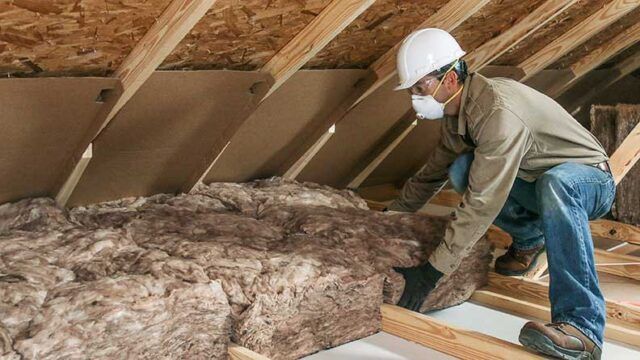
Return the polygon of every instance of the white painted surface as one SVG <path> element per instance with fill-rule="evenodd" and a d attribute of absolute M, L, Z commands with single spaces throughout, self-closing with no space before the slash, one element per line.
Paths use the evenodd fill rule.
<path fill-rule="evenodd" d="M 349 359 L 362 360 L 391 360 L 432 359 L 437 360 L 454 358 L 442 353 L 385 333 L 380 333 L 372 336 L 312 355 L 305 358 L 307 360 L 345 360 Z M 460 305 L 440 311 L 429 313 L 429 315 L 455 327 L 473 330 L 479 332 L 514 343 L 519 344 L 518 337 L 520 329 L 529 319 L 513 315 L 467 302 Z M 636 349 L 618 343 L 606 342 L 602 359 L 615 360 L 640 360 L 640 348 Z"/>

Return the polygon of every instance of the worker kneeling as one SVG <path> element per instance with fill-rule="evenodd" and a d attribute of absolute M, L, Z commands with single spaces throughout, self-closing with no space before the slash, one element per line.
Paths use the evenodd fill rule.
<path fill-rule="evenodd" d="M 462 200 L 448 226 L 443 241 L 423 266 L 396 269 L 406 280 L 405 290 L 398 304 L 417 311 L 439 279 L 455 269 L 465 254 L 493 223 L 510 234 L 514 241 L 507 253 L 496 260 L 495 271 L 504 275 L 522 275 L 534 266 L 537 258 L 546 247 L 550 280 L 549 294 L 553 324 L 530 322 L 523 327 L 519 338 L 523 345 L 548 355 L 566 359 L 600 359 L 605 321 L 605 306 L 595 269 L 589 221 L 603 216 L 610 210 L 615 194 L 615 184 L 607 162 L 608 158 L 600 143 L 554 100 L 514 80 L 503 78 L 488 79 L 479 74 L 468 74 L 465 62 L 461 59 L 465 53 L 451 35 L 441 29 L 423 29 L 408 35 L 399 50 L 397 64 L 400 83 L 396 90 L 407 89 L 411 94 L 413 106 L 419 119 L 441 120 L 441 136 L 437 146 L 421 169 L 406 182 L 399 197 L 389 206 L 389 210 L 410 212 L 417 211 L 449 180 L 456 191 L 462 194 Z"/>

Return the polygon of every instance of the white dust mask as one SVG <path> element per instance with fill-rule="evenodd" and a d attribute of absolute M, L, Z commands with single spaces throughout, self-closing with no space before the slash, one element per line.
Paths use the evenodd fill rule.
<path fill-rule="evenodd" d="M 431 95 L 424 96 L 418 95 L 412 95 L 412 106 L 415 111 L 418 118 L 422 120 L 425 119 L 434 120 L 442 118 L 444 115 L 444 110 L 445 104 L 439 102 Z"/>

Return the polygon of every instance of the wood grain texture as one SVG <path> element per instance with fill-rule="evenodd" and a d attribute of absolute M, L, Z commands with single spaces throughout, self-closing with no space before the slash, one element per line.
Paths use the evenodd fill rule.
<path fill-rule="evenodd" d="M 228 347 L 228 352 L 230 360 L 268 360 L 270 359 L 249 349 L 231 342 Z"/>
<path fill-rule="evenodd" d="M 595 257 L 597 269 L 598 271 L 640 281 L 640 258 L 638 257 L 614 253 L 599 249 L 595 249 Z"/>
<path fill-rule="evenodd" d="M 616 184 L 620 183 L 624 177 L 640 159 L 640 123 L 638 123 L 629 134 L 622 143 L 616 150 L 609 160 Z"/>
<path fill-rule="evenodd" d="M 357 17 L 373 4 L 376 0 L 334 0 L 300 32 L 263 66 L 262 70 L 270 73 L 275 81 L 270 93 L 276 89 L 321 50 Z"/>
<path fill-rule="evenodd" d="M 355 167 L 354 176 L 353 174 L 346 188 L 354 189 L 358 188 L 366 179 L 386 158 L 418 124 L 413 109 L 410 109 L 396 125 L 374 146 L 369 155 L 362 159 L 359 165 Z"/>
<path fill-rule="evenodd" d="M 603 29 L 640 5 L 640 0 L 613 0 L 605 6 L 594 13 L 586 19 L 566 32 L 562 34 L 546 46 L 518 65 L 519 67 L 523 69 L 526 75 L 521 81 L 525 80 L 554 62 L 571 50 L 584 42 Z"/>
<path fill-rule="evenodd" d="M 635 226 L 614 221 L 602 219 L 590 222 L 590 226 L 592 233 L 592 235 L 605 238 L 633 244 L 640 245 L 640 228 Z"/>
<path fill-rule="evenodd" d="M 480 359 L 540 359 L 541 357 L 527 350 L 521 346 L 480 333 L 453 327 L 431 317 L 396 306 L 385 304 L 381 306 L 382 318 L 382 328 L 384 332 L 415 342 L 441 352 L 463 359 L 473 360 Z"/>
<path fill-rule="evenodd" d="M 283 175 L 284 179 L 294 180 L 300 173 L 304 168 L 322 148 L 326 143 L 332 137 L 335 132 L 335 124 L 313 144 Z"/>
<path fill-rule="evenodd" d="M 55 198 L 57 205 L 61 207 L 65 207 L 72 193 L 90 162 L 93 156 L 92 152 L 92 144 L 90 144 L 82 155 L 80 160 L 74 170 L 58 193 Z"/>
<path fill-rule="evenodd" d="M 469 68 L 473 70 L 477 70 L 482 68 L 494 60 L 519 43 L 532 33 L 553 19 L 562 12 L 577 2 L 577 0 L 547 0 L 524 18 L 502 33 L 498 36 L 490 40 L 475 50 L 465 58 Z"/>
<path fill-rule="evenodd" d="M 549 97 L 557 98 L 573 86 L 580 79 L 589 72 L 607 61 L 625 49 L 630 47 L 640 40 L 640 22 L 630 27 L 623 31 L 608 42 L 593 50 L 575 63 L 569 67 L 575 76 L 569 81 L 558 81 L 545 92 Z"/>

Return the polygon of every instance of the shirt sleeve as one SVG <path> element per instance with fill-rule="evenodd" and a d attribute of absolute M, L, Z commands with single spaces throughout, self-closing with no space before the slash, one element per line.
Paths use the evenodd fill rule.
<path fill-rule="evenodd" d="M 531 146 L 533 141 L 529 130 L 517 116 L 508 110 L 499 108 L 476 125 L 475 136 L 477 140 L 477 146 L 474 152 L 474 160 L 471 166 L 469 177 L 469 185 L 462 197 L 462 201 L 456 210 L 456 216 L 450 222 L 446 230 L 444 240 L 431 255 L 429 261 L 437 269 L 446 274 L 453 272 L 458 266 L 461 260 L 469 250 L 483 235 L 497 216 L 505 203 L 517 175 L 522 159 Z"/>
<path fill-rule="evenodd" d="M 435 194 L 442 188 L 448 179 L 448 169 L 458 155 L 447 144 L 447 137 L 443 135 L 432 153 L 423 167 L 405 183 L 400 195 L 388 208 L 389 210 L 405 212 L 414 212 L 418 210 Z"/>

